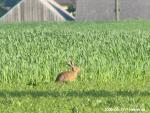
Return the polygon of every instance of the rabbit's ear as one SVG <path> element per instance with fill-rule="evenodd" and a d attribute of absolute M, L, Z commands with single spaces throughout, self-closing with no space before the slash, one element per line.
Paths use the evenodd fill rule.
<path fill-rule="evenodd" d="M 72 60 L 70 62 L 73 67 L 74 65 L 74 64 Z"/>
<path fill-rule="evenodd" d="M 73 67 L 72 61 L 71 60 L 67 62 L 68 65 L 72 67 Z"/>

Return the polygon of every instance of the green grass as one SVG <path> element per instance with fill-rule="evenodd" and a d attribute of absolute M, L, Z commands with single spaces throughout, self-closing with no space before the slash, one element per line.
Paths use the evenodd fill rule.
<path fill-rule="evenodd" d="M 144 109 L 145 113 L 149 112 L 150 106 L 149 102 L 150 92 L 149 93 L 150 85 L 150 34 L 149 29 L 150 21 L 130 21 L 126 22 L 117 22 L 119 23 L 111 22 L 89 22 L 91 23 L 83 22 L 50 23 L 34 23 L 12 24 L 0 24 L 0 81 L 1 85 L 0 96 L 0 112 L 5 113 L 13 113 L 11 112 L 20 113 L 20 112 L 27 113 L 48 113 L 46 112 L 55 113 L 95 113 L 106 112 L 106 108 L 127 109 L 122 112 L 132 112 L 132 109 Z M 70 58 L 74 60 L 76 65 L 82 69 L 76 82 L 64 84 L 65 85 L 53 83 L 59 72 L 70 69 L 66 66 L 66 61 Z"/>
<path fill-rule="evenodd" d="M 59 71 L 68 69 L 65 62 L 70 58 L 74 60 L 76 65 L 81 68 L 81 77 L 80 77 L 83 81 L 99 79 L 106 80 L 119 80 L 123 81 L 142 80 L 149 79 L 150 70 L 149 72 L 150 64 L 149 58 L 150 56 L 150 33 L 146 30 L 142 30 L 140 25 L 137 23 L 133 23 L 134 27 L 138 27 L 141 29 L 129 29 L 132 24 L 130 22 L 123 25 L 123 23 L 92 23 L 88 25 L 88 23 L 49 23 L 47 26 L 46 23 L 40 24 L 24 24 L 4 25 L 0 26 L 0 55 L 1 53 L 0 62 L 0 75 L 0 81 L 9 83 L 14 82 L 28 82 L 31 80 L 35 80 L 40 82 L 47 81 L 49 82 L 54 80 Z M 115 26 L 119 26 L 116 29 Z M 126 27 L 129 25 L 129 28 Z"/>
<path fill-rule="evenodd" d="M 98 82 L 93 81 L 89 82 L 81 82 L 77 81 L 77 82 L 70 83 L 62 85 L 63 84 L 49 83 L 39 83 L 38 85 L 34 86 L 30 86 L 23 84 L 3 84 L 1 85 L 0 96 L 0 112 L 5 113 L 13 113 L 11 112 L 20 113 L 74 113 L 107 113 L 106 109 L 109 108 L 115 109 L 117 107 L 120 109 L 142 109 L 145 111 L 142 113 L 148 113 L 150 108 L 150 102 L 149 104 L 150 98 L 149 99 L 150 94 L 149 90 L 150 86 L 149 83 L 143 83 L 143 81 L 136 82 L 120 83 L 120 81 Z M 130 112 L 133 113 L 137 111 L 131 112 L 131 110 L 124 110 L 123 113 L 128 113 Z M 115 111 L 111 113 L 116 113 L 116 111 Z"/>

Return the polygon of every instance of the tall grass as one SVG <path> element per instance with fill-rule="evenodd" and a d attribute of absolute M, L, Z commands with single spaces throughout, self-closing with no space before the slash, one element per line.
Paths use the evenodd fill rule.
<path fill-rule="evenodd" d="M 123 29 L 121 30 L 117 28 L 113 30 L 113 26 L 120 26 L 116 24 L 107 24 L 109 25 L 98 23 L 97 24 L 91 23 L 89 26 L 88 23 L 72 23 L 60 24 L 50 23 L 47 25 L 43 24 L 35 24 L 27 25 L 23 24 L 19 25 L 4 25 L 4 29 L 0 26 L 0 76 L 0 82 L 27 82 L 31 80 L 35 80 L 43 82 L 48 80 L 48 82 L 53 81 L 58 73 L 64 70 L 70 69 L 66 66 L 66 61 L 71 58 L 75 61 L 75 64 L 81 68 L 80 80 L 117 80 L 127 81 L 125 80 L 144 80 L 149 78 L 150 72 L 150 32 L 146 30 L 138 29 L 134 30 L 130 29 Z M 123 26 L 128 27 L 120 23 L 122 27 Z M 111 26 L 111 30 L 108 26 Z M 101 28 L 105 27 L 105 29 Z"/>

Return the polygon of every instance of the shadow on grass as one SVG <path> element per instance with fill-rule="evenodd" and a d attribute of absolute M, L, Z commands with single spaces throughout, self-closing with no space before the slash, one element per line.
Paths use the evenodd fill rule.
<path fill-rule="evenodd" d="M 76 90 L 70 91 L 52 91 L 54 90 L 50 91 L 16 91 L 18 90 L 14 91 L 1 90 L 0 93 L 0 97 L 8 97 L 6 96 L 15 97 L 29 96 L 36 97 L 117 97 L 115 96 L 130 97 L 141 96 L 143 97 L 150 96 L 150 92 L 146 91 L 143 92 L 139 91 L 110 91 L 102 90 L 96 91 L 96 90 L 80 91 Z"/>

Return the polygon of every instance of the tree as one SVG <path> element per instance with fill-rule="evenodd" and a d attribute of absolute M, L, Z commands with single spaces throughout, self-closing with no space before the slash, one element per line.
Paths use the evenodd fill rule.
<path fill-rule="evenodd" d="M 71 13 L 75 12 L 76 10 L 76 6 L 72 4 L 68 6 L 67 11 Z"/>

